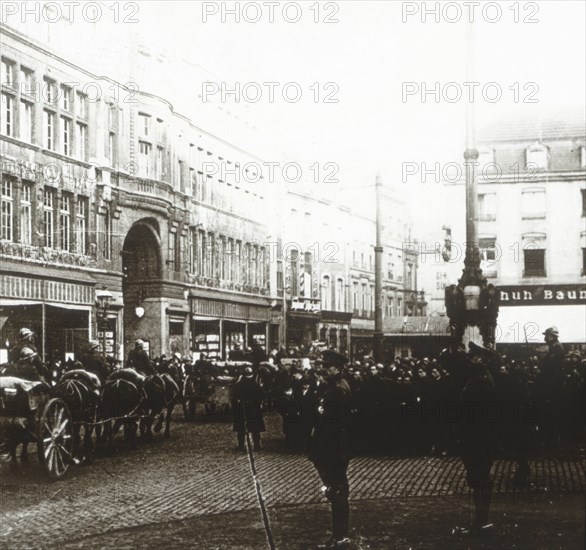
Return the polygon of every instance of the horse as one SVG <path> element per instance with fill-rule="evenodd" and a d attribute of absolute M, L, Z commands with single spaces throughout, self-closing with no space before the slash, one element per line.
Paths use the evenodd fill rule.
<path fill-rule="evenodd" d="M 154 421 L 157 416 L 159 416 L 153 430 L 157 433 L 161 431 L 164 421 L 165 423 L 164 438 L 170 437 L 170 425 L 172 412 L 177 401 L 181 395 L 179 387 L 171 375 L 167 373 L 146 377 L 144 387 L 145 399 L 144 403 L 145 415 L 140 421 L 141 437 L 151 441 L 153 437 L 151 429 Z"/>
<path fill-rule="evenodd" d="M 103 425 L 103 431 L 99 437 L 99 444 L 105 447 L 108 453 L 113 451 L 113 439 L 123 424 L 125 428 L 125 436 L 130 442 L 132 447 L 136 446 L 135 438 L 137 426 L 137 420 L 145 411 L 145 397 L 144 386 L 145 378 L 132 369 L 121 369 L 111 374 L 104 385 L 98 409 L 98 422 Z"/>
<path fill-rule="evenodd" d="M 92 432 L 96 417 L 100 394 L 100 381 L 96 375 L 79 368 L 65 373 L 62 377 L 60 382 L 50 390 L 50 396 L 62 399 L 67 405 L 72 416 L 73 430 L 73 456 L 75 461 L 90 463 L 93 459 Z M 82 426 L 84 430 L 83 455 L 79 457 L 80 445 L 80 435 Z"/>

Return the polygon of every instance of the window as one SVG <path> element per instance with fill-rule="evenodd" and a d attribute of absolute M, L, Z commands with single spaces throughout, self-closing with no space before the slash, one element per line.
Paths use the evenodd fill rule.
<path fill-rule="evenodd" d="M 86 254 L 87 230 L 88 202 L 86 198 L 78 196 L 76 206 L 76 229 L 77 233 L 76 244 L 76 252 L 79 254 Z"/>
<path fill-rule="evenodd" d="M 157 121 L 156 130 L 156 136 L 158 141 L 162 142 L 164 139 L 164 121 L 161 119 L 156 118 L 156 123 Z"/>
<path fill-rule="evenodd" d="M 87 125 L 80 123 L 76 123 L 77 131 L 76 150 L 77 158 L 84 160 L 86 159 L 87 149 Z"/>
<path fill-rule="evenodd" d="M 56 87 L 56 82 L 46 77 L 44 78 L 43 97 L 46 103 L 52 104 L 56 104 L 57 100 Z"/>
<path fill-rule="evenodd" d="M 390 280 L 394 280 L 394 264 L 393 257 L 392 253 L 388 253 L 388 263 L 387 268 L 388 270 L 387 275 Z"/>
<path fill-rule="evenodd" d="M 393 311 L 394 301 L 393 296 L 389 294 L 387 297 L 387 317 L 392 317 L 393 315 Z"/>
<path fill-rule="evenodd" d="M 374 302 L 375 297 L 374 292 L 374 285 L 370 285 L 369 291 L 370 289 L 369 310 L 371 312 L 373 312 L 375 308 L 374 305 L 375 305 Z"/>
<path fill-rule="evenodd" d="M 581 191 L 582 205 L 582 215 L 583 217 L 586 216 L 586 189 L 582 189 Z"/>
<path fill-rule="evenodd" d="M 344 286 L 343 281 L 340 277 L 336 280 L 335 295 L 335 311 L 344 311 L 345 307 L 344 300 Z"/>
<path fill-rule="evenodd" d="M 118 125 L 118 115 L 117 108 L 115 104 L 109 104 L 107 105 L 108 113 L 108 127 L 111 129 L 117 129 Z"/>
<path fill-rule="evenodd" d="M 76 96 L 76 116 L 79 118 L 87 119 L 88 115 L 88 102 L 87 95 L 77 91 Z"/>
<path fill-rule="evenodd" d="M 195 257 L 196 265 L 196 273 L 202 276 L 204 275 L 205 257 L 205 233 L 202 231 L 198 231 L 195 244 L 196 248 L 196 259 Z"/>
<path fill-rule="evenodd" d="M 151 162 L 150 158 L 151 154 L 151 145 L 145 142 L 139 141 L 139 170 L 140 174 L 144 177 L 149 177 L 151 170 Z"/>
<path fill-rule="evenodd" d="M 61 250 L 70 251 L 71 245 L 71 196 L 64 193 L 61 198 L 60 213 L 61 246 Z"/>
<path fill-rule="evenodd" d="M 44 129 L 44 147 L 49 150 L 54 150 L 55 140 L 55 114 L 45 109 L 43 113 L 44 119 L 43 125 Z"/>
<path fill-rule="evenodd" d="M 241 255 L 242 249 L 240 241 L 236 241 L 236 249 L 234 259 L 234 282 L 241 282 Z"/>
<path fill-rule="evenodd" d="M 397 315 L 402 316 L 403 314 L 403 299 L 400 297 L 398 297 L 397 300 L 397 309 L 398 307 Z"/>
<path fill-rule="evenodd" d="M 14 111 L 13 113 L 14 105 L 14 101 L 11 95 L 6 93 L 2 93 L 2 133 L 7 136 L 13 136 L 14 128 Z"/>
<path fill-rule="evenodd" d="M 582 250 L 582 274 L 583 276 L 586 275 L 586 247 L 583 247 Z"/>
<path fill-rule="evenodd" d="M 20 139 L 27 142 L 32 143 L 33 139 L 33 105 L 27 101 L 21 100 L 20 105 Z"/>
<path fill-rule="evenodd" d="M 102 257 L 106 260 L 111 260 L 111 240 L 112 236 L 111 219 L 110 212 L 108 207 L 106 207 L 103 212 L 102 216 L 99 216 L 101 223 L 101 229 L 100 234 L 101 238 L 100 249 L 101 247 Z"/>
<path fill-rule="evenodd" d="M 43 222 L 44 242 L 44 246 L 51 248 L 54 246 L 54 192 L 50 189 L 45 189 L 43 197 Z"/>
<path fill-rule="evenodd" d="M 367 308 L 367 285 L 366 283 L 362 283 L 361 288 L 362 286 L 361 299 L 361 309 L 363 313 L 366 312 Z"/>
<path fill-rule="evenodd" d="M 109 132 L 108 137 L 108 157 L 112 164 L 114 164 L 116 160 L 116 154 L 115 156 L 116 148 L 116 138 L 115 133 L 111 132 Z"/>
<path fill-rule="evenodd" d="M 62 148 L 63 154 L 69 156 L 71 153 L 71 120 L 65 117 L 61 117 L 62 141 Z"/>
<path fill-rule="evenodd" d="M 497 273 L 496 266 L 497 257 L 496 238 L 493 237 L 479 238 L 479 248 L 481 264 L 481 267 L 484 273 L 488 277 L 495 277 Z"/>
<path fill-rule="evenodd" d="M 189 171 L 189 178 L 192 198 L 197 199 L 198 199 L 198 187 L 197 183 L 196 170 L 190 166 Z"/>
<path fill-rule="evenodd" d="M 2 59 L 2 63 L 1 79 L 2 85 L 8 87 L 12 87 L 14 83 L 14 64 L 10 61 L 6 59 Z"/>
<path fill-rule="evenodd" d="M 32 192 L 33 186 L 29 184 L 23 184 L 20 207 L 20 241 L 24 244 L 30 245 L 32 241 Z"/>
<path fill-rule="evenodd" d="M 526 190 L 522 192 L 522 217 L 525 219 L 532 219 L 545 218 L 546 214 L 546 196 L 545 189 L 530 190 Z"/>
<path fill-rule="evenodd" d="M 324 275 L 322 279 L 322 296 L 321 305 L 322 309 L 327 311 L 331 310 L 331 295 L 330 276 Z"/>
<path fill-rule="evenodd" d="M 524 247 L 523 254 L 524 252 L 524 277 L 542 277 L 546 276 L 545 267 L 545 249 L 542 248 Z"/>
<path fill-rule="evenodd" d="M 72 88 L 63 84 L 61 87 L 61 109 L 65 111 L 70 111 L 72 103 Z"/>
<path fill-rule="evenodd" d="M 234 239 L 228 239 L 227 257 L 226 276 L 228 279 L 233 281 L 235 279 L 234 274 Z"/>
<path fill-rule="evenodd" d="M 139 113 L 138 118 L 138 123 L 139 135 L 146 137 L 150 136 L 150 116 L 146 114 Z"/>
<path fill-rule="evenodd" d="M 548 148 L 541 144 L 536 143 L 526 149 L 526 166 L 525 168 L 531 171 L 542 170 L 547 170 L 548 166 L 549 154 Z"/>
<path fill-rule="evenodd" d="M 156 169 L 156 179 L 161 180 L 163 179 L 164 169 L 164 151 L 163 147 L 158 146 L 157 148 Z"/>
<path fill-rule="evenodd" d="M 259 286 L 263 289 L 266 283 L 266 250 L 263 246 L 259 251 L 258 261 L 259 281 Z"/>
<path fill-rule="evenodd" d="M 178 169 L 177 167 L 178 172 L 178 176 L 177 181 L 178 179 L 179 189 L 180 191 L 184 191 L 184 183 L 185 185 L 184 178 L 184 162 L 180 160 L 178 160 Z"/>
<path fill-rule="evenodd" d="M 24 67 L 21 67 L 20 72 L 20 89 L 21 95 L 26 96 L 35 96 L 36 100 L 33 75 L 33 71 Z"/>
<path fill-rule="evenodd" d="M 496 193 L 488 193 L 486 194 L 478 194 L 478 219 L 482 221 L 492 221 L 496 220 Z"/>
<path fill-rule="evenodd" d="M 580 167 L 582 168 L 586 168 L 586 146 L 581 146 L 580 149 Z"/>
<path fill-rule="evenodd" d="M 0 238 L 3 240 L 13 241 L 13 236 L 13 181 L 6 178 L 3 179 L 1 187 L 1 224 Z"/>

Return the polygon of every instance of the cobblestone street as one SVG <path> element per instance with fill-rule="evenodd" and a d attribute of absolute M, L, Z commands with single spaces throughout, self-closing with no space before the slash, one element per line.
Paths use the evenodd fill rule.
<path fill-rule="evenodd" d="M 189 424 L 178 422 L 173 427 L 170 441 L 157 436 L 154 442 L 132 451 L 119 439 L 119 452 L 113 457 L 100 457 L 90 466 L 72 468 L 64 480 L 54 483 L 47 481 L 35 459 L 28 466 L 13 469 L 7 464 L 1 464 L 2 491 L 1 548 L 142 548 L 166 546 L 170 548 L 265 548 L 266 540 L 247 455 L 235 453 L 235 439 L 229 423 L 214 422 Z M 436 521 L 448 534 L 451 518 L 440 518 L 448 512 L 459 514 L 459 522 L 465 522 L 469 513 L 468 493 L 460 460 L 453 458 L 410 458 L 360 457 L 351 461 L 350 474 L 354 535 L 363 548 L 381 548 L 402 547 L 395 536 L 406 528 L 405 517 L 425 511 L 426 521 Z M 274 415 L 268 419 L 263 452 L 256 454 L 256 466 L 278 548 L 308 548 L 311 542 L 319 541 L 329 527 L 328 510 L 319 493 L 320 481 L 305 457 L 286 453 L 280 431 L 280 418 Z M 495 467 L 496 494 L 494 510 L 537 510 L 557 504 L 568 507 L 559 521 L 576 521 L 577 528 L 586 480 L 584 460 L 568 459 L 538 459 L 531 461 L 533 488 L 522 493 L 513 493 L 510 483 L 512 463 L 498 460 Z M 418 547 L 455 547 L 448 537 L 444 546 L 436 540 Z M 568 537 L 572 529 L 558 529 Z M 519 516 L 518 531 L 524 521 Z"/>

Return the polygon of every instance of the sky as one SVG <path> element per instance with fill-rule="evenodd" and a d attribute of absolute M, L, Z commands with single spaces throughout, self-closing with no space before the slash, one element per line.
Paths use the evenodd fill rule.
<path fill-rule="evenodd" d="M 482 5 L 475 10 L 474 47 L 466 42 L 466 18 L 469 12 L 463 3 L 441 2 L 438 23 L 432 13 L 423 21 L 422 8 L 433 9 L 435 2 L 362 1 L 320 2 L 319 12 L 313 2 L 294 2 L 301 10 L 300 22 L 285 22 L 280 2 L 270 23 L 268 9 L 256 10 L 263 2 L 240 2 L 240 23 L 221 9 L 237 7 L 235 2 L 165 2 L 163 9 L 159 2 L 140 2 L 140 31 L 150 42 L 205 68 L 213 81 L 233 88 L 235 83 L 259 83 L 263 94 L 256 104 L 243 99 L 233 106 L 284 153 L 304 165 L 337 163 L 340 183 L 326 190 L 340 197 L 341 189 L 370 188 L 378 172 L 386 183 L 415 205 L 419 194 L 427 191 L 415 177 L 403 182 L 404 163 L 461 161 L 465 143 L 466 81 L 478 81 L 474 103 L 476 125 L 522 112 L 531 114 L 564 106 L 585 105 L 585 3 L 580 1 L 503 2 L 483 12 Z M 299 85 L 288 90 L 303 92 L 298 102 L 286 102 L 282 97 L 283 84 L 291 82 Z M 466 52 L 474 51 L 471 77 L 466 75 Z M 278 82 L 274 102 L 270 102 L 266 82 Z M 423 89 L 433 90 L 437 85 L 442 93 L 436 103 L 434 94 L 422 95 Z M 369 209 L 368 193 L 362 192 L 365 208 Z M 286 15 L 293 19 L 296 13 L 292 8 Z M 327 95 L 338 103 L 323 102 Z M 316 104 L 316 84 L 321 94 Z M 258 86 L 250 87 L 252 99 Z M 203 11 L 210 13 L 204 23 Z M 260 22 L 247 22 L 259 16 Z M 219 101 L 219 92 L 211 100 Z M 405 89 L 413 93 L 404 97 Z"/>

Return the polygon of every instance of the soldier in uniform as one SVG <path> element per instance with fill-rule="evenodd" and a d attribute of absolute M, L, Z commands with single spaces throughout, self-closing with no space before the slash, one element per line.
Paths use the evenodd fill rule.
<path fill-rule="evenodd" d="M 127 363 L 127 368 L 132 368 L 137 372 L 144 376 L 157 375 L 156 371 L 152 365 L 150 360 L 147 354 L 144 350 L 144 342 L 140 339 L 136 341 L 135 348 L 129 352 Z"/>
<path fill-rule="evenodd" d="M 93 373 L 98 377 L 102 385 L 103 385 L 110 373 L 110 369 L 106 364 L 104 360 L 97 352 L 99 348 L 99 343 L 92 339 L 89 343 L 87 352 L 80 357 L 80 361 L 86 371 Z"/>
<path fill-rule="evenodd" d="M 38 373 L 46 381 L 50 379 L 48 370 L 39 356 L 38 351 L 35 345 L 35 335 L 29 328 L 21 328 L 19 332 L 19 342 L 9 351 L 9 362 L 16 363 L 21 359 L 21 353 L 24 348 L 34 351 L 34 355 L 30 356 L 30 360 Z"/>
<path fill-rule="evenodd" d="M 341 364 L 337 362 L 326 366 L 324 362 L 326 384 L 317 408 L 316 422 L 308 443 L 309 458 L 313 463 L 323 484 L 324 496 L 331 502 L 332 524 L 332 535 L 324 544 L 316 547 L 321 550 L 350 549 L 349 530 L 349 485 L 347 471 L 351 457 L 349 437 L 350 405 L 351 392 L 349 386 L 341 377 Z"/>
<path fill-rule="evenodd" d="M 489 514 L 493 485 L 490 475 L 496 444 L 495 424 L 497 419 L 495 384 L 489 370 L 489 364 L 494 352 L 470 342 L 467 370 L 469 375 L 460 396 L 460 422 L 458 428 L 458 444 L 460 455 L 465 467 L 467 482 L 472 491 L 475 513 L 475 518 L 471 528 L 456 528 L 453 533 L 470 534 L 481 534 L 487 532 L 492 526 L 489 522 Z"/>
<path fill-rule="evenodd" d="M 237 432 L 238 450 L 245 451 L 244 442 L 248 431 L 252 436 L 255 451 L 261 451 L 261 443 L 260 434 L 265 431 L 265 426 L 262 414 L 262 403 L 264 398 L 264 394 L 258 383 L 254 380 L 252 367 L 245 367 L 244 374 L 236 383 L 233 388 L 232 398 L 235 417 L 233 426 L 233 430 Z"/>

